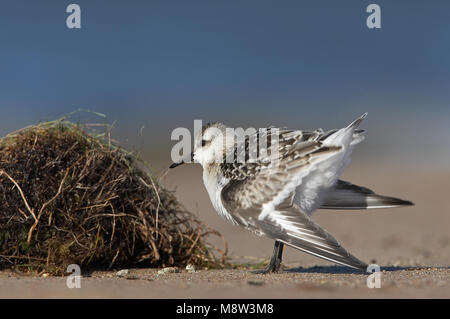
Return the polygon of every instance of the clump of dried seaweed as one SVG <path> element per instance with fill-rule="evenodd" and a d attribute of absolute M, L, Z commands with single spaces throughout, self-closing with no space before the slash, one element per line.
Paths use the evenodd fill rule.
<path fill-rule="evenodd" d="M 0 268 L 20 266 L 63 274 L 68 264 L 78 264 L 84 269 L 90 268 L 101 269 L 136 266 L 158 267 L 163 266 L 184 266 L 188 263 L 207 266 L 217 266 L 225 261 L 226 251 L 221 251 L 207 242 L 205 238 L 209 234 L 221 235 L 204 224 L 179 204 L 173 194 L 157 184 L 140 160 L 120 147 L 109 138 L 109 129 L 101 136 L 87 132 L 86 126 L 77 125 L 65 119 L 39 124 L 8 135 L 0 140 Z"/>

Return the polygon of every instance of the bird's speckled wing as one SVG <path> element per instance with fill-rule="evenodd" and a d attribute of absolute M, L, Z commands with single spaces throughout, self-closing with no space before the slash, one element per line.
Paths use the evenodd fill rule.
<path fill-rule="evenodd" d="M 326 231 L 309 218 L 293 201 L 295 193 L 295 186 L 288 186 L 292 179 L 307 175 L 312 166 L 318 161 L 325 159 L 340 149 L 323 146 L 321 142 L 317 142 L 305 144 L 303 148 L 291 151 L 284 155 L 278 169 L 263 169 L 252 175 L 248 173 L 246 179 L 232 179 L 222 190 L 222 201 L 225 207 L 235 220 L 249 229 L 260 233 L 303 251 L 336 263 L 363 270 L 366 268 L 366 264 L 360 261 L 349 253 Z"/>
<path fill-rule="evenodd" d="M 222 175 L 229 179 L 229 183 L 222 189 L 221 195 L 223 204 L 229 213 L 233 215 L 244 215 L 255 218 L 254 213 L 260 213 L 264 205 L 273 202 L 278 195 L 281 201 L 293 191 L 294 187 L 303 176 L 307 175 L 313 166 L 317 163 L 325 160 L 340 150 L 340 147 L 336 147 L 324 146 L 319 137 L 323 134 L 318 131 L 315 133 L 308 133 L 306 138 L 301 131 L 283 131 L 279 140 L 280 147 L 278 157 L 278 162 L 272 162 L 267 158 L 263 158 L 255 163 L 225 163 L 221 164 Z M 293 182 L 292 189 L 288 190 L 290 182 Z M 297 142 L 289 141 L 296 138 Z"/>

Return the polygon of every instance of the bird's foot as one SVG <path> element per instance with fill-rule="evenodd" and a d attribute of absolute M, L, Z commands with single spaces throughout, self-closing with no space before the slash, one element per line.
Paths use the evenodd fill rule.
<path fill-rule="evenodd" d="M 281 260 L 274 261 L 276 262 L 271 261 L 265 269 L 261 269 L 250 271 L 254 274 L 261 274 L 276 273 L 280 271 L 281 267 Z"/>

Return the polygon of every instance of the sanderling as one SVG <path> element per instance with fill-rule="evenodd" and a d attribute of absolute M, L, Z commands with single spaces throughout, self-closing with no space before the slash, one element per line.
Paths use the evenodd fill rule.
<path fill-rule="evenodd" d="M 229 222 L 243 227 L 259 235 L 264 235 L 275 240 L 274 251 L 268 266 L 262 273 L 279 271 L 284 244 L 332 262 L 366 271 L 367 265 L 346 251 L 335 238 L 311 219 L 312 213 L 317 209 L 355 209 L 386 208 L 413 205 L 413 202 L 376 194 L 369 189 L 338 179 L 348 161 L 353 147 L 364 139 L 364 131 L 356 128 L 368 114 L 365 114 L 344 128 L 326 132 L 322 130 L 309 131 L 277 129 L 277 165 L 270 165 L 265 157 L 257 157 L 256 161 L 249 163 L 225 160 L 226 154 L 236 154 L 238 147 L 235 143 L 225 143 L 223 137 L 229 137 L 227 128 L 219 123 L 206 124 L 195 138 L 194 151 L 191 155 L 192 159 L 203 166 L 203 180 L 212 203 L 217 212 Z M 184 161 L 170 165 L 171 169 L 184 163 Z M 249 149 L 246 144 L 244 151 Z"/>

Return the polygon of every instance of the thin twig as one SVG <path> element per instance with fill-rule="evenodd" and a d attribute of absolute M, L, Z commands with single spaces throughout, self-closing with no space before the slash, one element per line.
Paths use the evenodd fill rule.
<path fill-rule="evenodd" d="M 3 175 L 7 176 L 10 180 L 15 185 L 19 192 L 25 205 L 27 209 L 33 217 L 36 222 L 37 220 L 35 213 L 34 215 L 34 210 L 30 207 L 26 198 L 22 190 L 16 181 L 8 174 L 3 170 L 0 170 L 0 176 Z"/>
<path fill-rule="evenodd" d="M 69 171 L 69 169 L 67 169 L 65 174 L 60 184 L 57 192 L 51 199 L 44 203 L 39 211 L 37 218 L 36 220 L 35 218 L 35 222 L 31 227 L 29 231 L 28 236 L 27 243 L 30 244 L 32 234 L 37 225 L 44 210 L 48 205 L 52 202 L 61 194 L 63 187 L 65 181 L 68 175 Z"/>
<path fill-rule="evenodd" d="M 152 184 L 154 190 L 157 197 L 158 202 L 156 210 L 156 218 L 155 225 L 156 229 L 158 229 L 159 213 L 159 209 L 161 204 L 161 200 L 153 179 L 149 176 L 149 178 Z M 143 184 L 149 188 L 151 187 L 144 181 L 142 177 L 139 177 L 139 178 Z M 158 239 L 158 232 L 156 232 L 156 239 Z"/>

